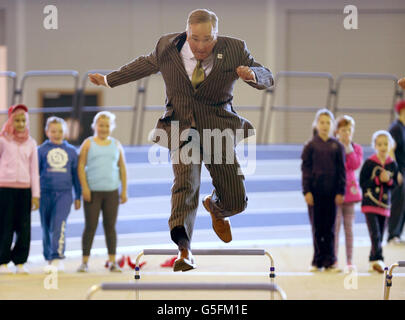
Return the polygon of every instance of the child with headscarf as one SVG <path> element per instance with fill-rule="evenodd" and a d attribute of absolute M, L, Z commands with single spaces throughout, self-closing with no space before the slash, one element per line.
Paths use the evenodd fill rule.
<path fill-rule="evenodd" d="M 40 189 L 38 164 L 37 143 L 29 134 L 28 108 L 25 105 L 19 104 L 10 107 L 8 111 L 8 121 L 3 125 L 0 135 L 0 273 L 11 273 L 7 266 L 11 260 L 16 266 L 16 273 L 23 274 L 30 273 L 25 265 L 27 261 L 30 247 L 31 219 L 31 210 L 37 210 L 39 206 Z M 16 235 L 16 239 L 13 249 L 12 247 L 14 233 Z"/>

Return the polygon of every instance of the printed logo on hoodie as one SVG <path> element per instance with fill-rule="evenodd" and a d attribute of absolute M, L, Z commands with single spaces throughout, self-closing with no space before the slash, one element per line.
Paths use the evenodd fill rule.
<path fill-rule="evenodd" d="M 67 172 L 67 170 L 65 167 L 68 161 L 68 155 L 66 151 L 64 149 L 60 148 L 54 148 L 48 152 L 47 157 L 47 161 L 50 167 L 49 169 L 48 167 L 48 171 L 55 172 Z"/>

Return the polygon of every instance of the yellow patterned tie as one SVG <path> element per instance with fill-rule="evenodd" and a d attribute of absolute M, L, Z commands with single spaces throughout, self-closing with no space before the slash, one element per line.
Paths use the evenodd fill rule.
<path fill-rule="evenodd" d="M 201 64 L 202 60 L 198 60 L 195 68 L 192 75 L 192 79 L 191 81 L 194 88 L 195 90 L 199 86 L 204 79 L 205 77 L 204 70 Z"/>

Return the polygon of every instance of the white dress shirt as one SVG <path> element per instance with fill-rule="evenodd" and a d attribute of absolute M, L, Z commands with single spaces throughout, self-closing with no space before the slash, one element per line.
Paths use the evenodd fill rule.
<path fill-rule="evenodd" d="M 193 72 L 196 66 L 198 61 L 197 60 L 194 56 L 189 45 L 188 41 L 185 41 L 185 42 L 180 52 L 180 54 L 182 58 L 185 69 L 191 81 Z M 212 52 L 207 58 L 203 60 L 201 64 L 205 74 L 205 79 L 211 71 L 213 66 L 214 57 Z"/>
<path fill-rule="evenodd" d="M 189 77 L 191 82 L 193 72 L 197 64 L 197 60 L 194 56 L 189 45 L 188 41 L 186 40 L 180 52 L 180 54 L 182 58 L 184 66 Z M 202 66 L 204 70 L 205 75 L 205 79 L 211 71 L 213 67 L 214 59 L 214 55 L 212 52 L 207 58 L 202 61 Z M 256 83 L 256 77 L 254 73 L 254 80 L 248 80 L 245 82 L 252 82 Z"/>

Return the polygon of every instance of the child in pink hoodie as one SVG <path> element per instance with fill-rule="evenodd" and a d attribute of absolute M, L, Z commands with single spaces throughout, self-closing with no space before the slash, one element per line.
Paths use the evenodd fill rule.
<path fill-rule="evenodd" d="M 336 136 L 345 148 L 346 189 L 344 203 L 338 207 L 335 228 L 335 253 L 338 257 L 339 239 L 339 232 L 341 227 L 342 219 L 343 217 L 343 222 L 345 234 L 346 254 L 347 271 L 351 271 L 355 268 L 352 262 L 353 250 L 353 226 L 355 215 L 354 207 L 356 202 L 361 201 L 362 196 L 359 184 L 356 178 L 355 171 L 361 166 L 363 159 L 363 151 L 361 146 L 352 142 L 355 125 L 354 119 L 347 115 L 339 117 L 336 121 L 337 123 Z M 335 266 L 337 267 L 337 261 Z"/>
<path fill-rule="evenodd" d="M 25 105 L 19 104 L 9 108 L 8 113 L 8 120 L 4 125 L 0 133 L 0 273 L 10 273 L 7 265 L 11 260 L 16 266 L 16 273 L 20 273 L 25 274 L 29 272 L 25 266 L 29 254 L 30 244 L 31 220 L 31 210 L 38 210 L 40 193 L 39 182 L 39 175 L 37 145 L 36 141 L 29 135 L 28 122 L 28 109 Z M 14 232 L 16 235 L 16 242 L 11 250 Z"/>

